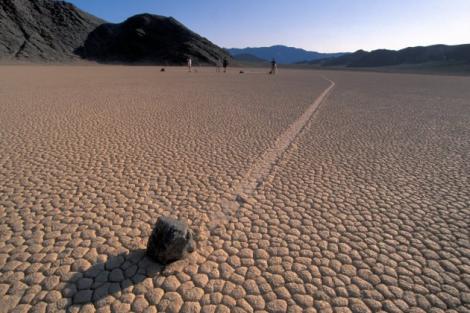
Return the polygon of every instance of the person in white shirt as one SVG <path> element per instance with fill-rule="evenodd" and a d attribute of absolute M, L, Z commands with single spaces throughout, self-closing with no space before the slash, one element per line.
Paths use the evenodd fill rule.
<path fill-rule="evenodd" d="M 192 72 L 192 61 L 191 57 L 188 57 L 187 61 L 188 67 L 189 72 Z"/>

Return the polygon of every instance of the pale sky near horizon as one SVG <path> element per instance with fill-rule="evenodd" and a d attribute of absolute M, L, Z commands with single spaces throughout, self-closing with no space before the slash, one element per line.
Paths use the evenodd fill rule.
<path fill-rule="evenodd" d="M 359 49 L 371 50 L 380 48 L 399 49 L 410 46 L 438 44 L 459 44 L 470 43 L 470 0 L 242 0 L 231 1 L 223 0 L 68 0 L 80 8 L 88 12 L 111 22 L 120 22 L 135 14 L 142 13 L 150 13 L 174 17 L 186 26 L 220 46 L 230 48 L 269 46 L 279 44 L 297 47 L 320 52 L 340 52 L 355 51 Z"/>

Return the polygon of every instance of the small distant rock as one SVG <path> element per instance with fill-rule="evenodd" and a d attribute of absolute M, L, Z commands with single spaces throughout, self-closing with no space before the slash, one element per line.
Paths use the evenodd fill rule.
<path fill-rule="evenodd" d="M 160 217 L 155 225 L 147 245 L 147 255 L 156 261 L 162 264 L 166 264 L 183 258 L 186 254 L 194 251 L 195 244 L 193 238 L 192 233 L 186 224 L 178 220 L 167 217 Z"/>
<path fill-rule="evenodd" d="M 164 72 L 166 71 L 165 68 L 160 68 L 162 69 L 159 71 Z"/>

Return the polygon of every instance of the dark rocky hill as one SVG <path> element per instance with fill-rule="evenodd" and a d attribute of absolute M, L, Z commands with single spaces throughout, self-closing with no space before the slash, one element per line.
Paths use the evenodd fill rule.
<path fill-rule="evenodd" d="M 141 14 L 131 17 L 122 23 L 116 24 L 107 23 L 100 26 L 90 33 L 83 47 L 77 50 L 78 54 L 84 58 L 105 63 L 140 63 L 163 64 L 184 64 L 190 55 L 196 64 L 213 64 L 231 56 L 227 52 L 190 30 L 173 18 L 147 14 Z"/>
<path fill-rule="evenodd" d="M 0 0 L 0 61 L 59 62 L 67 61 L 76 58 L 74 51 L 83 44 L 89 33 L 105 21 L 79 10 L 71 4 L 62 1 L 42 0 Z"/>
<path fill-rule="evenodd" d="M 132 17 L 120 24 L 111 24 L 80 10 L 73 5 L 64 1 L 46 0 L 0 0 L 0 62 L 67 62 L 81 58 L 106 63 L 184 64 L 189 55 L 193 58 L 195 64 L 201 63 L 212 64 L 225 58 L 231 58 L 227 52 L 187 28 L 173 18 L 147 14 L 143 14 Z"/>
<path fill-rule="evenodd" d="M 317 60 L 306 64 L 315 64 L 323 66 L 361 67 L 372 67 L 391 66 L 417 64 L 434 63 L 446 64 L 444 63 L 454 64 L 459 62 L 463 64 L 470 64 L 470 44 L 452 46 L 444 45 L 437 45 L 422 47 L 411 47 L 396 51 L 382 49 L 369 52 L 359 50 L 353 53 L 331 59 Z"/>

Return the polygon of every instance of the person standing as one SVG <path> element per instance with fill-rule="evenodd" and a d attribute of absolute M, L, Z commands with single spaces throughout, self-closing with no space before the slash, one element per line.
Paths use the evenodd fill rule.
<path fill-rule="evenodd" d="M 227 70 L 228 62 L 227 58 L 225 58 L 224 57 L 223 62 L 224 73 L 226 73 Z"/>
<path fill-rule="evenodd" d="M 270 74 L 274 74 L 272 75 L 276 74 L 277 70 L 277 64 L 274 58 L 273 58 L 271 62 L 271 69 Z"/>
<path fill-rule="evenodd" d="M 191 57 L 188 57 L 187 62 L 189 72 L 192 72 L 192 61 Z"/>

